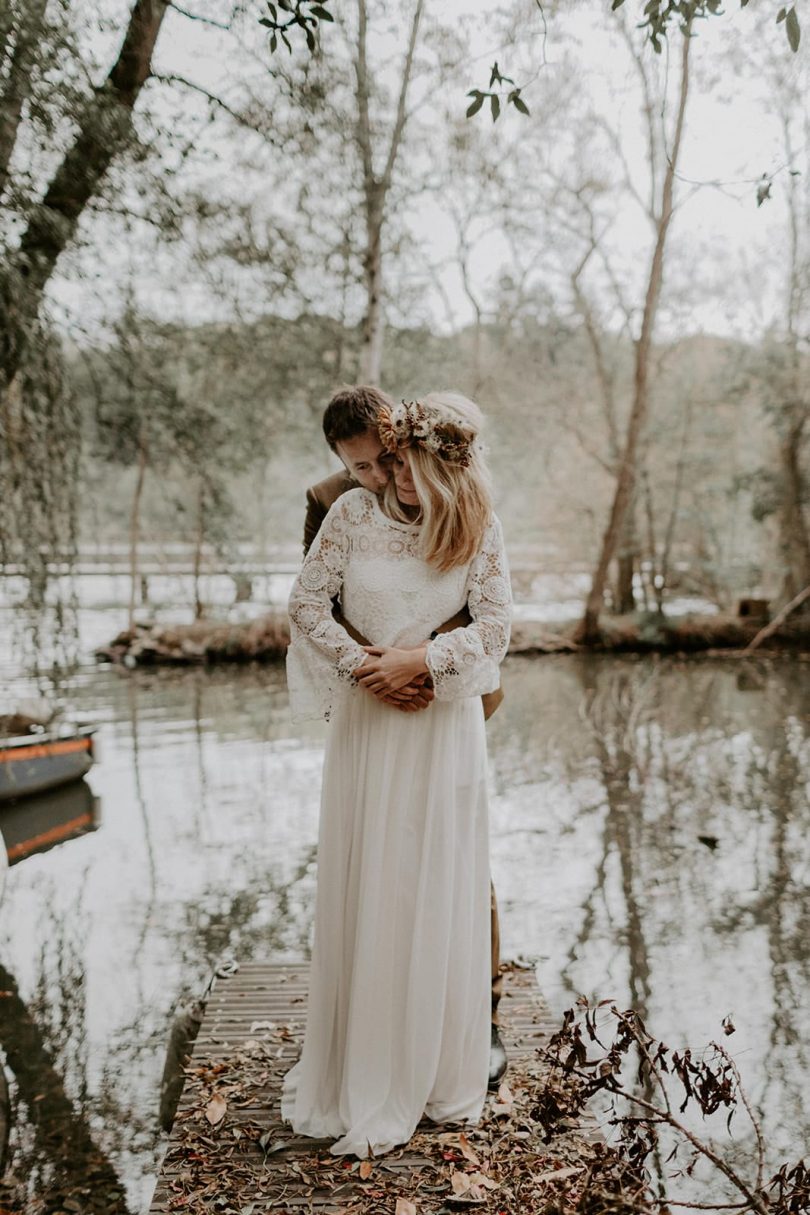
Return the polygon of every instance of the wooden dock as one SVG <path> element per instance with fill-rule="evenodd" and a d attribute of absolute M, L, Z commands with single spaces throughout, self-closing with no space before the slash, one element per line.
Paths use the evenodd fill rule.
<path fill-rule="evenodd" d="M 439 1127 L 424 1120 L 408 1147 L 368 1163 L 328 1155 L 329 1142 L 295 1136 L 278 1115 L 281 1079 L 300 1053 L 306 1008 L 308 965 L 246 963 L 232 977 L 218 978 L 209 996 L 204 1017 L 186 1073 L 186 1080 L 149 1215 L 220 1213 L 239 1215 L 300 1215 L 304 1212 L 332 1213 L 367 1210 L 377 1215 L 437 1210 L 442 1204 L 432 1192 L 432 1206 L 426 1203 L 428 1193 L 448 1184 L 436 1175 L 437 1157 L 455 1189 L 470 1185 L 468 1201 L 485 1210 L 504 1209 L 487 1191 L 486 1165 L 492 1155 L 473 1129 Z M 510 1136 L 510 1078 L 519 1085 L 520 1073 L 537 1066 L 537 1051 L 558 1027 L 536 988 L 533 970 L 515 968 L 505 971 L 500 1025 L 510 1062 L 506 1087 L 489 1102 L 491 1117 L 500 1118 L 498 1137 Z M 598 1136 L 594 1124 L 577 1132 L 580 1142 L 593 1142 Z M 529 1133 L 512 1127 L 518 1138 Z M 464 1202 L 464 1193 L 449 1199 Z M 475 1173 L 476 1162 L 486 1171 Z"/>

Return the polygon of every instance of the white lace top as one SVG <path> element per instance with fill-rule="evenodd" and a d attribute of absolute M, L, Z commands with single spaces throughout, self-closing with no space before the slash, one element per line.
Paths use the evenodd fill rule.
<path fill-rule="evenodd" d="M 419 525 L 396 522 L 384 515 L 375 495 L 361 488 L 344 493 L 330 509 L 296 579 L 290 598 L 291 643 L 287 657 L 287 675 L 293 713 L 296 717 L 325 716 L 341 696 L 361 693 L 352 674 L 367 655 L 332 615 L 333 597 L 340 593 L 343 614 L 353 627 L 374 644 L 411 647 L 424 642 L 437 628 L 467 605 L 472 621 L 468 626 L 439 635 L 427 645 L 427 666 L 433 678 L 437 699 L 451 700 L 496 690 L 499 683 L 498 667 L 507 650 L 511 617 L 510 580 L 499 519 L 493 515 L 477 556 L 467 565 L 443 573 L 428 565 L 419 554 Z"/>

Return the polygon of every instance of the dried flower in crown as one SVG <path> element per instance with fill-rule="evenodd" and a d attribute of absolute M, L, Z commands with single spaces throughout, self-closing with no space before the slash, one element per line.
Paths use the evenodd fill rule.
<path fill-rule="evenodd" d="M 379 439 L 387 451 L 394 452 L 397 448 L 417 444 L 443 460 L 464 467 L 469 466 L 475 434 L 467 427 L 437 410 L 418 401 L 403 402 L 392 409 L 384 405 L 378 414 Z"/>

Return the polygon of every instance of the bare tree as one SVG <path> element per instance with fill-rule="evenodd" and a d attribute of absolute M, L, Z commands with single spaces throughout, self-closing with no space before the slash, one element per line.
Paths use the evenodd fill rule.
<path fill-rule="evenodd" d="M 664 260 L 667 238 L 674 208 L 674 184 L 684 128 L 689 82 L 690 22 L 682 37 L 680 88 L 672 148 L 668 157 L 661 187 L 656 236 L 647 285 L 640 334 L 635 344 L 635 357 L 633 398 L 610 515 L 578 634 L 581 640 L 590 641 L 596 638 L 610 564 L 617 550 L 636 489 L 638 451 L 649 408 L 649 388 L 653 335 L 663 279 Z"/>
<path fill-rule="evenodd" d="M 778 422 L 781 487 L 778 517 L 784 576 L 781 598 L 783 602 L 791 600 L 804 588 L 810 586 L 810 535 L 805 510 L 808 488 L 802 465 L 802 455 L 810 412 L 810 389 L 806 356 L 801 348 L 807 344 L 810 333 L 801 331 L 802 325 L 807 325 L 810 287 L 810 265 L 808 261 L 807 187 L 796 174 L 787 178 L 787 194 L 789 237 L 785 339 L 786 366 L 783 381 L 783 395 Z M 810 131 L 810 122 L 798 96 L 791 91 L 784 99 L 781 114 L 786 154 L 789 164 L 795 159 L 791 118 L 797 111 L 804 114 L 804 140 Z"/>
<path fill-rule="evenodd" d="M 363 257 L 366 303 L 362 326 L 359 377 L 363 382 L 378 382 L 380 377 L 384 329 L 384 295 L 382 237 L 386 214 L 386 205 L 408 117 L 407 102 L 424 0 L 416 0 L 401 77 L 394 125 L 383 151 L 384 164 L 380 173 L 375 165 L 375 152 L 370 111 L 371 79 L 367 53 L 368 19 L 366 0 L 358 0 L 358 28 L 355 61 L 357 121 L 356 136 L 362 164 L 366 242 Z"/>

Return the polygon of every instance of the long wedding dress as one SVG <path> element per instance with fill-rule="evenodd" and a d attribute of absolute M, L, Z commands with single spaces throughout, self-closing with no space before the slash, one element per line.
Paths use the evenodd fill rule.
<path fill-rule="evenodd" d="M 281 1114 L 299 1134 L 334 1139 L 332 1154 L 378 1155 L 409 1140 L 424 1112 L 434 1121 L 478 1120 L 486 1094 L 490 1035 L 490 913 L 485 733 L 480 694 L 496 689 L 509 635 L 511 595 L 500 525 L 494 516 L 477 555 L 468 566 L 441 573 L 419 558 L 419 526 L 389 520 L 372 493 L 360 488 L 344 494 L 329 511 L 289 598 L 292 639 L 286 666 L 295 716 L 325 715 L 331 719 L 323 773 L 314 936 L 305 1038 L 301 1058 L 284 1079 Z M 345 618 L 376 645 L 419 645 L 467 603 L 473 623 L 437 637 L 426 648 L 437 699 L 424 711 L 403 714 L 357 687 L 352 674 L 367 656 L 332 617 L 332 598 L 339 593 Z"/>

